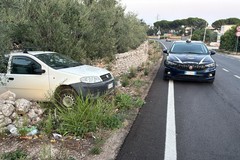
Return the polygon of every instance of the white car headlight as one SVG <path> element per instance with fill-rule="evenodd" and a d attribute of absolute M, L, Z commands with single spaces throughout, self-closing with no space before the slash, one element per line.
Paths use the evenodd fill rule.
<path fill-rule="evenodd" d="M 102 82 L 101 78 L 96 76 L 88 76 L 80 78 L 80 81 L 84 83 L 95 83 Z"/>

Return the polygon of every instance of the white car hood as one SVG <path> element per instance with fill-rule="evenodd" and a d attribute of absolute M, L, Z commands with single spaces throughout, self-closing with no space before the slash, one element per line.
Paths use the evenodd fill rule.
<path fill-rule="evenodd" d="M 85 76 L 99 76 L 104 75 L 109 73 L 110 72 L 105 69 L 97 67 L 86 65 L 80 65 L 82 66 L 73 67 L 69 68 L 59 69 L 59 71 L 72 74 L 82 76 L 80 77 Z"/>

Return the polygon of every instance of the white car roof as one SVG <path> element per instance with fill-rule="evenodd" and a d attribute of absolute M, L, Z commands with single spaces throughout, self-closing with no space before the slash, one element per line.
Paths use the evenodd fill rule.
<path fill-rule="evenodd" d="M 14 51 L 9 54 L 19 54 L 17 55 L 22 54 L 26 54 L 35 55 L 42 54 L 51 53 L 55 53 L 57 52 L 45 51 L 26 51 L 28 52 L 20 51 Z"/>

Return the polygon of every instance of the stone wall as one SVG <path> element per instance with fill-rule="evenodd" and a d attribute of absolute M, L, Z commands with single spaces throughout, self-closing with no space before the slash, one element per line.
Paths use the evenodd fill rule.
<path fill-rule="evenodd" d="M 148 41 L 146 41 L 135 50 L 130 51 L 125 53 L 116 54 L 116 60 L 114 65 L 112 69 L 112 71 L 114 74 L 114 76 L 118 76 L 124 73 L 126 73 L 130 71 L 128 70 L 132 67 L 136 68 L 146 62 L 148 58 Z"/>
<path fill-rule="evenodd" d="M 7 129 L 11 132 L 12 129 L 17 128 L 21 128 L 26 122 L 29 126 L 28 127 L 34 126 L 35 124 L 41 120 L 41 117 L 43 113 L 43 111 L 39 105 L 35 102 L 31 102 L 25 99 L 19 99 L 15 100 L 16 95 L 9 91 L 0 95 L 0 132 L 5 130 Z"/>

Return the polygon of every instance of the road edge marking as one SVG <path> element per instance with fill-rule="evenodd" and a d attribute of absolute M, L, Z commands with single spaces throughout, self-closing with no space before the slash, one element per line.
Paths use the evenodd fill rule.
<path fill-rule="evenodd" d="M 237 78 L 240 79 L 240 76 L 236 75 L 233 76 Z"/>
<path fill-rule="evenodd" d="M 223 71 L 228 72 L 230 71 L 224 68 L 222 68 Z"/>
<path fill-rule="evenodd" d="M 176 137 L 176 128 L 175 115 L 174 90 L 174 84 L 172 80 L 169 80 L 168 94 L 167 111 L 166 129 L 166 133 L 165 146 L 164 160 L 177 160 L 177 154 Z"/>

